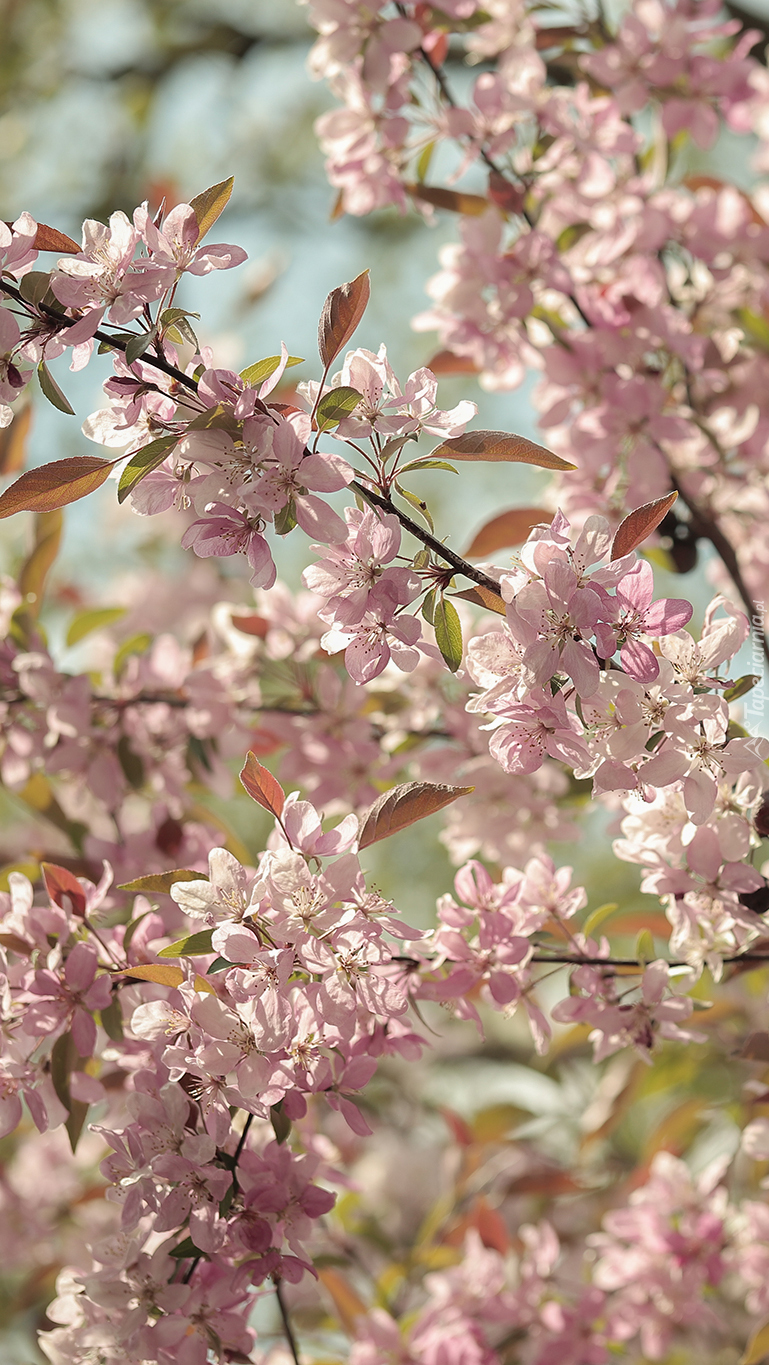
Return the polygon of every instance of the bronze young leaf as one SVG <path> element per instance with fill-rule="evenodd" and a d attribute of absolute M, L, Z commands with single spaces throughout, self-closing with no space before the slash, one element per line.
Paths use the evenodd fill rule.
<path fill-rule="evenodd" d="M 362 849 L 389 836 L 434 813 L 474 790 L 472 786 L 453 786 L 414 781 L 399 785 L 384 793 L 370 808 L 362 818 L 359 836 L 359 848 Z"/>
<path fill-rule="evenodd" d="M 636 549 L 662 521 L 679 496 L 676 490 L 665 496 L 634 509 L 621 523 L 617 530 L 612 544 L 611 559 L 617 560 Z"/>
<path fill-rule="evenodd" d="M 431 457 L 443 457 L 453 460 L 526 463 L 553 470 L 567 471 L 576 467 L 559 456 L 525 437 L 505 432 L 486 430 L 472 430 L 459 437 L 449 438 L 431 452 Z"/>
<path fill-rule="evenodd" d="M 280 784 L 270 771 L 260 763 L 253 752 L 249 751 L 246 762 L 240 774 L 240 780 L 247 793 L 263 808 L 279 818 L 282 813 L 285 800 L 285 794 Z"/>
<path fill-rule="evenodd" d="M 355 332 L 369 301 L 370 291 L 369 271 L 365 270 L 353 280 L 331 291 L 324 304 L 319 323 L 318 337 L 319 355 L 327 370 Z"/>
<path fill-rule="evenodd" d="M 49 512 L 85 497 L 105 482 L 115 461 L 87 455 L 78 455 L 61 460 L 27 471 L 0 496 L 0 520 L 21 511 Z"/>

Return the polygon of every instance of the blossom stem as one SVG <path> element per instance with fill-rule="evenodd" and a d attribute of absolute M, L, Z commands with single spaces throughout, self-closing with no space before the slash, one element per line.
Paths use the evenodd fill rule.
<path fill-rule="evenodd" d="M 695 533 L 710 541 L 722 561 L 734 584 L 753 624 L 762 616 L 744 581 L 735 550 L 712 516 L 685 491 L 677 477 L 671 468 L 671 481 L 682 502 L 688 509 L 692 519 L 692 528 Z M 769 663 L 769 643 L 763 630 L 760 637 L 764 655 Z"/>
<path fill-rule="evenodd" d="M 300 1365 L 299 1353 L 297 1343 L 294 1335 L 287 1308 L 283 1297 L 280 1279 L 276 1278 L 274 1282 L 276 1295 L 285 1334 L 295 1365 Z"/>
<path fill-rule="evenodd" d="M 397 507 L 390 498 L 368 488 L 357 480 L 353 480 L 349 486 L 372 506 L 396 516 L 402 526 L 451 566 L 454 570 L 499 596 L 501 587 L 498 582 L 469 563 L 449 548 L 428 531 L 423 529 L 411 518 Z"/>
<path fill-rule="evenodd" d="M 24 298 L 20 291 L 3 280 L 0 280 L 0 290 L 9 297 L 22 304 L 31 315 L 43 314 L 62 327 L 72 327 L 82 319 L 76 318 L 69 318 L 43 305 L 33 308 Z M 141 356 L 142 363 L 162 371 L 197 394 L 198 385 L 195 379 L 187 375 L 158 355 L 149 356 Z M 93 338 L 117 351 L 125 353 L 127 343 L 120 341 L 99 329 L 93 333 Z"/>

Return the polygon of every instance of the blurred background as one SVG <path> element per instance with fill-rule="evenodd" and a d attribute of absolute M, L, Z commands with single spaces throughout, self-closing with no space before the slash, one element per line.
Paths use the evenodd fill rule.
<path fill-rule="evenodd" d="M 309 362 L 291 373 L 296 381 L 316 375 L 316 322 L 327 292 L 370 266 L 373 298 L 355 343 L 375 350 L 383 340 L 402 380 L 432 355 L 434 338 L 411 332 L 411 318 L 427 304 L 423 285 L 436 270 L 439 247 L 456 236 L 456 220 L 444 214 L 429 228 L 418 215 L 385 210 L 366 219 L 331 220 L 335 192 L 327 185 L 312 123 L 333 102 L 325 86 L 311 82 L 304 65 L 313 36 L 295 0 L 0 0 L 0 217 L 13 221 L 23 210 L 78 239 L 85 216 L 106 220 L 113 210 L 180 202 L 233 174 L 235 191 L 214 236 L 244 246 L 250 261 L 238 270 L 185 281 L 185 294 L 176 301 L 201 313 L 198 335 L 216 351 L 217 364 L 240 368 L 286 345 Z M 66 510 L 63 548 L 51 579 L 45 623 L 57 659 L 68 662 L 62 639 L 72 609 L 134 601 L 138 576 L 150 569 L 194 591 L 194 562 L 180 551 L 175 514 L 146 520 L 118 504 L 110 481 L 97 494 Z M 510 1066 L 509 1043 L 491 1037 L 482 1076 L 476 1059 L 433 1071 L 431 1099 L 473 1113 L 482 1079 L 486 1104 L 517 1105 L 521 1115 L 533 1115 L 531 1137 L 562 1152 L 580 1108 L 588 1106 L 598 1074 L 586 1059 L 546 1079 L 537 1060 Z M 418 491 L 429 497 L 439 532 L 460 550 L 488 517 L 508 506 L 540 503 L 547 476 L 534 469 L 464 466 L 459 478 L 426 474 Z M 102 405 L 101 382 L 110 373 L 106 356 L 73 375 L 64 357 L 51 367 L 79 417 L 66 417 L 35 395 L 30 428 L 21 443 L 5 445 L 3 474 L 95 448 L 80 433 L 80 420 Z M 398 836 L 374 867 L 380 883 L 412 922 L 427 923 L 436 895 L 448 889 L 452 872 L 433 821 Z M 575 863 L 575 879 L 588 885 L 591 903 L 638 900 L 636 870 L 613 859 L 599 820 L 578 846 L 553 849 L 557 861 Z M 439 399 L 446 408 L 465 396 L 479 403 L 481 425 L 537 436 L 529 384 L 510 395 L 487 395 L 471 377 L 442 381 Z M 27 1365 L 39 1359 L 27 1328 L 12 1327 L 19 1304 L 4 1301 L 0 1276 L 0 1352 L 6 1365 Z M 1 523 L 0 574 L 14 575 L 30 547 L 31 517 Z M 682 579 L 660 573 L 661 592 L 692 596 L 699 616 L 711 593 L 702 568 Z M 295 589 L 309 549 L 299 530 L 277 546 L 280 572 Z M 717 172 L 720 159 L 739 160 L 748 181 L 749 145 L 745 138 L 692 158 L 692 168 Z M 769 0 L 730 11 L 769 24 Z M 222 583 L 222 595 L 250 595 L 244 576 Z M 7 1230 L 0 1243 L 12 1260 L 14 1240 Z M 51 1143 L 52 1172 L 65 1156 Z M 677 1073 L 668 1078 L 672 1087 L 691 1081 Z M 223 574 L 239 575 L 238 566 L 225 564 Z"/>

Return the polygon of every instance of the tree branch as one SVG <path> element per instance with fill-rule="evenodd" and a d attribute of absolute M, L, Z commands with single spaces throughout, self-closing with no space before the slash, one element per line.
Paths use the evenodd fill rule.
<path fill-rule="evenodd" d="M 31 316 L 44 315 L 59 326 L 69 328 L 83 319 L 68 318 L 42 305 L 32 306 L 15 287 L 10 285 L 5 280 L 0 280 L 0 290 L 9 297 L 22 304 Z M 197 394 L 198 385 L 195 379 L 187 375 L 158 355 L 147 356 L 146 353 L 139 358 L 143 363 L 161 371 L 188 388 Z M 93 333 L 94 339 L 121 353 L 125 353 L 127 343 L 121 341 L 98 329 Z"/>
<path fill-rule="evenodd" d="M 735 550 L 712 516 L 686 492 L 668 460 L 672 485 L 691 515 L 693 532 L 702 538 L 710 541 L 728 572 L 754 626 L 757 618 L 762 619 L 762 615 L 743 578 Z M 761 642 L 764 655 L 769 663 L 769 643 L 762 629 Z"/>
<path fill-rule="evenodd" d="M 300 1365 L 298 1346 L 294 1334 L 282 1292 L 280 1278 L 274 1280 L 276 1295 L 285 1334 L 295 1365 Z"/>
<path fill-rule="evenodd" d="M 439 540 L 433 534 L 419 526 L 413 519 L 395 505 L 390 498 L 365 486 L 356 479 L 348 486 L 372 506 L 387 513 L 395 515 L 401 525 L 454 569 L 472 581 L 499 596 L 501 587 L 498 582 L 469 563 Z"/>

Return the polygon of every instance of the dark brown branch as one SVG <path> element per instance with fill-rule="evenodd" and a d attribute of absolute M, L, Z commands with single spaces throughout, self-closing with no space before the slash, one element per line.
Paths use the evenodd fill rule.
<path fill-rule="evenodd" d="M 275 1289 L 285 1335 L 294 1361 L 295 1365 L 300 1365 L 298 1348 L 282 1292 L 280 1279 L 275 1278 Z"/>
<path fill-rule="evenodd" d="M 642 971 L 649 964 L 641 959 L 633 958 L 609 958 L 594 956 L 584 956 L 574 953 L 553 954 L 535 953 L 529 961 L 539 964 L 590 965 L 612 967 L 637 968 Z M 748 952 L 722 958 L 724 963 L 736 963 L 746 961 L 769 964 L 769 954 Z M 665 964 L 670 967 L 687 966 L 692 965 L 683 961 L 669 960 Z"/>
<path fill-rule="evenodd" d="M 70 319 L 42 305 L 35 306 L 29 303 L 17 289 L 0 279 L 0 289 L 9 297 L 22 304 L 31 317 L 43 315 L 61 327 L 71 327 L 83 319 Z M 149 355 L 145 352 L 139 359 L 142 363 L 158 369 L 197 394 L 198 387 L 197 381 L 166 361 L 163 357 L 155 354 Z M 99 329 L 92 334 L 96 340 L 121 353 L 125 353 L 127 343 L 122 342 Z"/>
<path fill-rule="evenodd" d="M 501 587 L 498 582 L 472 565 L 444 544 L 428 531 L 419 526 L 413 519 L 395 505 L 390 498 L 365 486 L 356 479 L 348 486 L 372 506 L 397 517 L 401 525 L 454 569 L 480 586 L 499 595 Z"/>
<path fill-rule="evenodd" d="M 681 500 L 690 512 L 693 533 L 710 541 L 726 568 L 750 617 L 752 626 L 762 616 L 744 581 L 735 550 L 712 516 L 686 492 L 678 478 L 671 468 L 671 481 Z M 764 655 L 769 663 L 769 643 L 762 629 L 761 642 Z"/>

